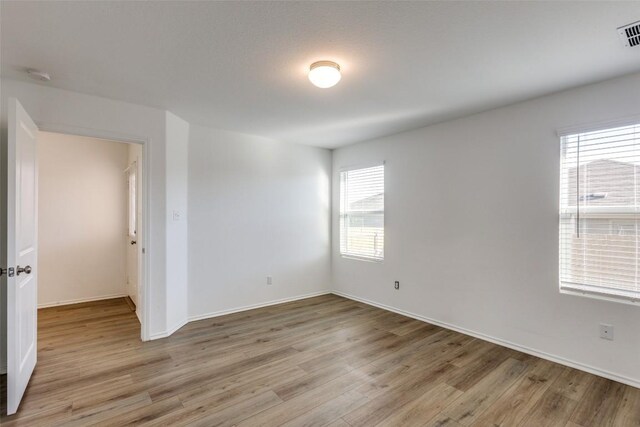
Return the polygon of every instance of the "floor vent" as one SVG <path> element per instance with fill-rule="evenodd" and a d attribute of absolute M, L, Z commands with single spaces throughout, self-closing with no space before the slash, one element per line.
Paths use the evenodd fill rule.
<path fill-rule="evenodd" d="M 627 47 L 634 47 L 640 45 L 640 21 L 618 28 L 618 32 L 624 45 Z"/>

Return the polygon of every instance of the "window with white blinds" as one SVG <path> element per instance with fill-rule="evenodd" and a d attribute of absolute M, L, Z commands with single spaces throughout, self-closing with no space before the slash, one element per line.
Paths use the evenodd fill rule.
<path fill-rule="evenodd" d="M 384 164 L 371 167 L 342 171 L 340 175 L 340 251 L 343 256 L 353 257 L 381 261 L 384 257 Z"/>
<path fill-rule="evenodd" d="M 560 288 L 565 290 L 635 301 L 640 299 L 640 124 L 563 136 L 561 141 L 560 260 Z"/>

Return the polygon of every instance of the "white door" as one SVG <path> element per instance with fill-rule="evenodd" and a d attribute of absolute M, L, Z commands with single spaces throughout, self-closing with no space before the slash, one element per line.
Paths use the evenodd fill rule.
<path fill-rule="evenodd" d="M 142 147 L 140 144 L 130 143 L 128 149 L 128 159 L 129 163 L 128 174 L 128 222 L 129 224 L 127 234 L 127 282 L 128 294 L 136 306 L 136 314 L 141 323 L 141 289 L 140 291 L 141 276 L 139 273 L 140 256 L 142 240 L 142 202 L 141 193 L 142 187 L 141 183 L 142 171 Z"/>
<path fill-rule="evenodd" d="M 37 162 L 37 127 L 16 99 L 10 98 L 8 108 L 8 133 L 7 228 L 7 266 L 15 269 L 9 272 L 7 278 L 7 411 L 9 415 L 16 412 L 36 364 L 37 350 L 37 196 L 38 183 Z"/>

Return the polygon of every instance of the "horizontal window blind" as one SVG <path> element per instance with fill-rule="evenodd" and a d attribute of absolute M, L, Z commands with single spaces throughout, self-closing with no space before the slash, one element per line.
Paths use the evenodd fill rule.
<path fill-rule="evenodd" d="M 560 246 L 560 283 L 561 289 L 640 301 L 640 124 L 590 132 L 569 135 L 561 137 Z"/>
<path fill-rule="evenodd" d="M 377 260 L 382 260 L 384 256 L 384 164 L 372 167 L 343 171 L 340 176 L 340 250 L 342 255 Z"/>

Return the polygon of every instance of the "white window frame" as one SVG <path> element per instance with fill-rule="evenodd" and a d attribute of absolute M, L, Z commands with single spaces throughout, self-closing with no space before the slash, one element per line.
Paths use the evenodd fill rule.
<path fill-rule="evenodd" d="M 134 238 L 137 236 L 137 181 L 137 162 L 135 161 L 128 167 L 128 178 L 127 182 L 128 192 L 128 236 Z"/>
<path fill-rule="evenodd" d="M 563 294 L 637 306 L 640 305 L 640 299 L 623 293 L 618 294 L 613 290 L 600 291 L 593 289 L 587 289 L 588 285 L 575 284 L 577 287 L 563 286 L 562 275 L 562 250 L 561 241 L 562 237 L 560 235 L 558 263 L 558 291 Z M 636 126 L 640 124 L 640 116 L 631 116 L 621 119 L 611 120 L 587 125 L 573 126 L 561 129 L 556 132 L 559 139 L 561 152 L 563 150 L 562 138 L 577 134 L 602 131 L 628 126 Z M 629 214 L 639 213 L 635 207 L 606 207 L 591 206 L 580 208 L 579 212 L 580 218 L 627 219 Z M 560 200 L 560 212 L 558 226 L 558 232 L 562 232 L 560 220 L 574 215 L 578 212 L 578 208 L 566 207 L 562 209 L 562 200 Z M 560 167 L 560 197 L 562 197 L 562 171 Z M 579 286 L 585 286 L 582 290 Z"/>
<path fill-rule="evenodd" d="M 372 163 L 353 165 L 341 168 L 339 171 L 339 204 L 338 208 L 339 212 L 339 232 L 338 241 L 339 251 L 342 258 L 346 259 L 376 263 L 383 263 L 385 258 L 386 236 L 383 236 L 383 240 L 382 255 L 379 257 L 371 257 L 359 255 L 347 252 L 343 252 L 342 243 L 342 234 L 345 232 L 343 224 L 343 212 L 342 207 L 344 202 L 343 187 L 343 173 L 353 171 L 381 166 L 384 168 L 384 173 L 386 173 L 386 162 L 382 161 Z M 385 176 L 383 173 L 383 205 L 386 210 L 386 187 Z M 386 215 L 383 209 L 383 231 L 386 235 Z"/>

